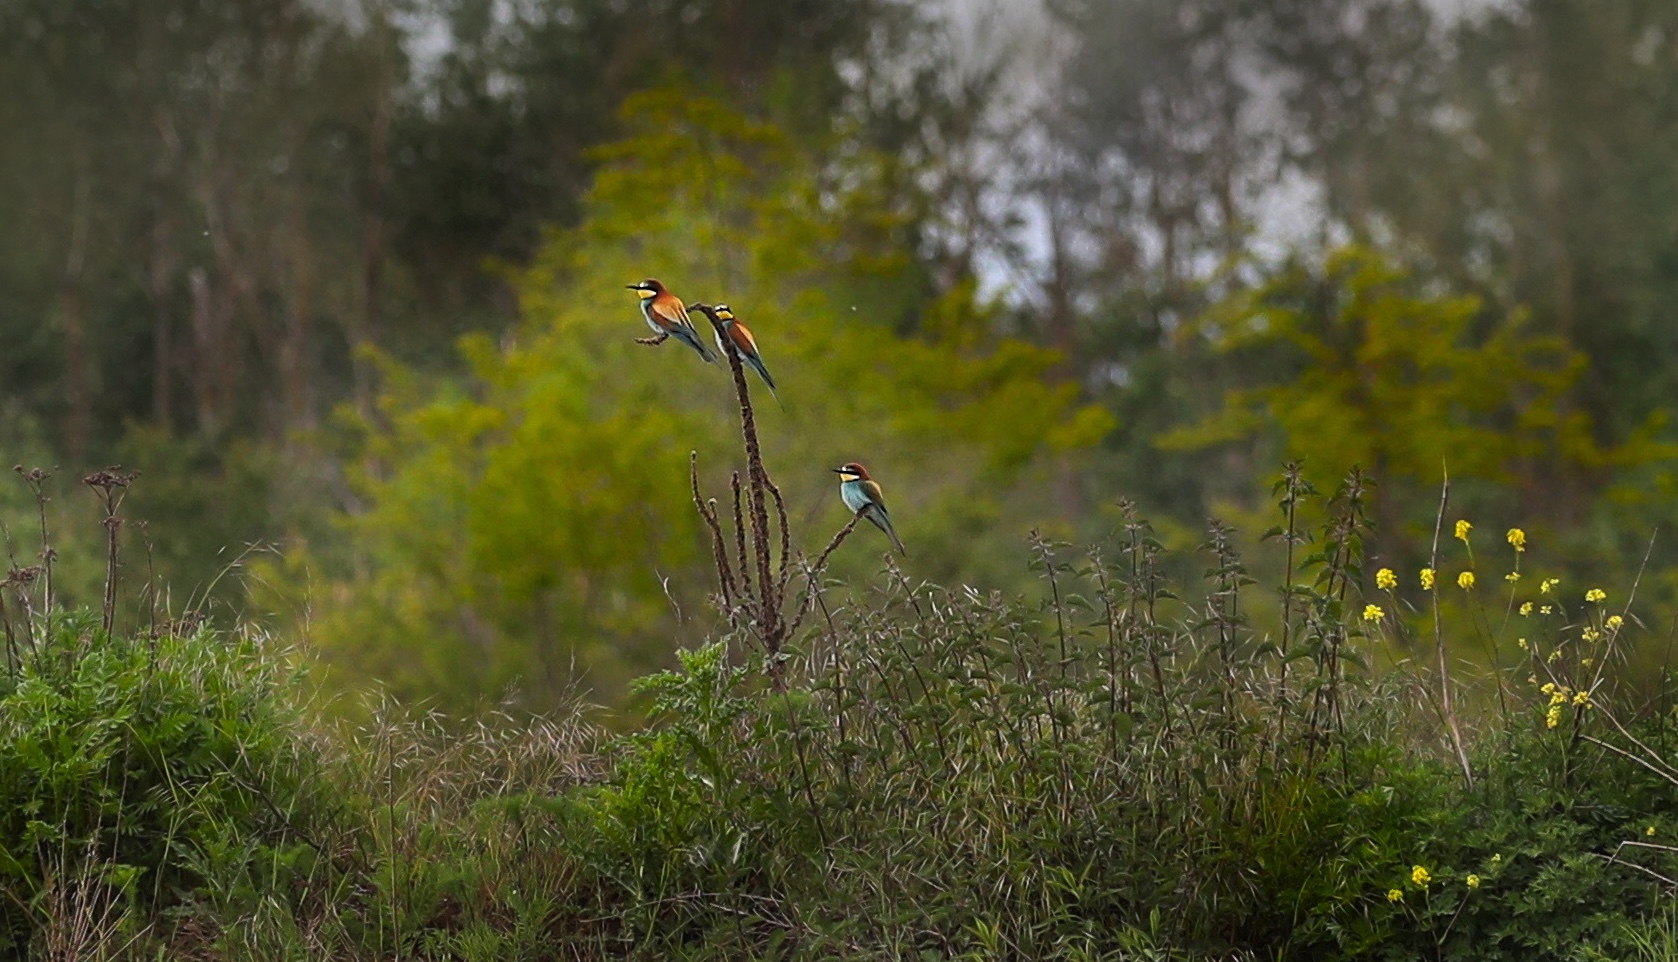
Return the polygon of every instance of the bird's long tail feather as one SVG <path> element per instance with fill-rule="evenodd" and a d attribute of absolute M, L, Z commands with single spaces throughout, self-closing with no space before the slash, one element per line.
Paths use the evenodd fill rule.
<path fill-rule="evenodd" d="M 746 357 L 753 368 L 757 371 L 780 408 L 784 411 L 786 407 L 779 397 L 776 385 L 774 380 L 761 360 L 755 357 Z"/>
<path fill-rule="evenodd" d="M 907 552 L 892 525 L 888 516 L 876 506 L 871 505 L 864 510 L 868 519 L 887 535 L 900 555 L 907 557 Z"/>
<path fill-rule="evenodd" d="M 679 325 L 673 329 L 676 336 L 684 342 L 695 349 L 706 363 L 715 363 L 715 355 L 706 347 L 692 328 Z"/>

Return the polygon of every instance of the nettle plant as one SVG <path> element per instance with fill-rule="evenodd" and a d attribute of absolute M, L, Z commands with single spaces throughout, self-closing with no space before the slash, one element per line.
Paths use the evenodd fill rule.
<path fill-rule="evenodd" d="M 727 934 L 731 944 L 1049 958 L 1123 958 L 1145 952 L 1337 958 L 1566 958 L 1584 945 L 1612 947 L 1668 881 L 1673 853 L 1645 829 L 1670 824 L 1674 769 L 1649 731 L 1666 729 L 1619 679 L 1635 618 L 1594 589 L 1563 605 L 1558 580 L 1528 576 L 1525 531 L 1509 529 L 1510 569 L 1492 577 L 1474 562 L 1472 524 L 1452 524 L 1446 487 L 1425 569 L 1365 571 L 1372 483 L 1355 470 L 1324 498 L 1291 463 L 1276 486 L 1280 522 L 1264 539 L 1282 574 L 1273 590 L 1254 578 L 1231 526 L 1212 520 L 1194 557 L 1205 562 L 1201 584 L 1182 584 L 1180 562 L 1130 503 L 1110 540 L 1085 549 L 1033 536 L 1029 557 L 1044 586 L 1040 603 L 913 581 L 893 566 L 872 586 L 808 584 L 770 655 L 770 683 L 727 660 L 723 641 L 682 655 L 682 667 L 647 679 L 654 721 L 620 761 L 577 841 L 584 862 L 609 866 L 642 931 L 683 944 Z M 752 522 L 733 544 L 695 484 L 696 502 L 710 520 L 730 625 L 762 628 L 761 595 L 741 592 L 738 571 L 757 562 Z M 736 517 L 751 517 L 750 485 L 740 485 Z M 1503 654 L 1471 666 L 1477 640 Z M 1478 602 L 1497 583 L 1503 616 Z"/>

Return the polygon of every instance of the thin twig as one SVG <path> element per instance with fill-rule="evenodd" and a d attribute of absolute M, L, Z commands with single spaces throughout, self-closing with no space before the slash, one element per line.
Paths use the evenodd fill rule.
<path fill-rule="evenodd" d="M 780 535 L 780 561 L 775 590 L 774 604 L 778 611 L 784 599 L 785 592 L 791 580 L 790 564 L 791 558 L 790 535 L 787 514 L 783 497 L 778 488 L 765 472 L 764 482 L 775 503 L 777 519 Z"/>
<path fill-rule="evenodd" d="M 1470 788 L 1474 782 L 1471 765 L 1465 750 L 1460 727 L 1455 714 L 1451 692 L 1446 648 L 1444 640 L 1441 608 L 1439 599 L 1444 587 L 1439 575 L 1438 552 L 1443 520 L 1448 505 L 1449 483 L 1448 469 L 1442 465 L 1443 478 L 1439 505 L 1430 556 L 1430 567 L 1434 574 L 1432 609 L 1439 673 L 1441 708 L 1466 782 Z"/>
<path fill-rule="evenodd" d="M 742 603 L 754 593 L 750 567 L 748 561 L 746 543 L 746 531 L 742 506 L 744 497 L 738 471 L 731 473 L 731 484 L 733 516 L 738 566 L 741 584 L 741 597 Z"/>
<path fill-rule="evenodd" d="M 817 588 L 821 574 L 832 554 L 855 529 L 861 520 L 861 514 L 854 514 L 818 556 L 813 564 L 806 566 L 805 572 L 806 582 L 806 591 L 787 633 L 789 637 L 795 635 L 803 623 L 811 607 L 812 600 L 818 597 Z"/>
<path fill-rule="evenodd" d="M 697 452 L 690 452 L 690 483 L 696 509 L 708 527 L 711 537 L 715 562 L 719 576 L 720 588 L 725 607 L 731 614 L 733 609 L 733 578 L 727 558 L 725 538 L 720 528 L 714 499 L 708 502 L 701 496 L 697 474 Z"/>
<path fill-rule="evenodd" d="M 1607 742 L 1590 735 L 1580 735 L 1581 740 L 1588 742 L 1609 750 L 1644 767 L 1653 773 L 1672 784 L 1678 787 L 1678 777 L 1662 771 L 1650 762 Z"/>

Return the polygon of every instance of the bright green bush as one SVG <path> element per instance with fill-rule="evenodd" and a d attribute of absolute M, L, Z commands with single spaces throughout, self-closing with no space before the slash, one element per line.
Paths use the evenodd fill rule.
<path fill-rule="evenodd" d="M 0 911 L 0 955 L 42 950 L 64 939 L 137 935 L 143 921 L 207 895 L 209 887 L 238 885 L 287 894 L 311 875 L 319 855 L 310 842 L 317 814 L 330 808 L 318 779 L 318 760 L 287 690 L 292 682 L 254 636 L 201 630 L 107 636 L 96 613 L 58 614 L 34 645 L 20 637 L 17 661 L 0 674 Z"/>

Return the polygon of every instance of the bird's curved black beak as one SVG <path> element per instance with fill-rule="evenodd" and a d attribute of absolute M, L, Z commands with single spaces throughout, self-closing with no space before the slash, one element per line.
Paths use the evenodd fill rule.
<path fill-rule="evenodd" d="M 834 468 L 830 469 L 833 473 L 843 474 L 846 473 L 845 469 L 841 468 Z"/>
<path fill-rule="evenodd" d="M 625 285 L 626 289 L 637 290 L 643 289 L 641 285 L 637 284 L 633 284 L 631 285 Z"/>

